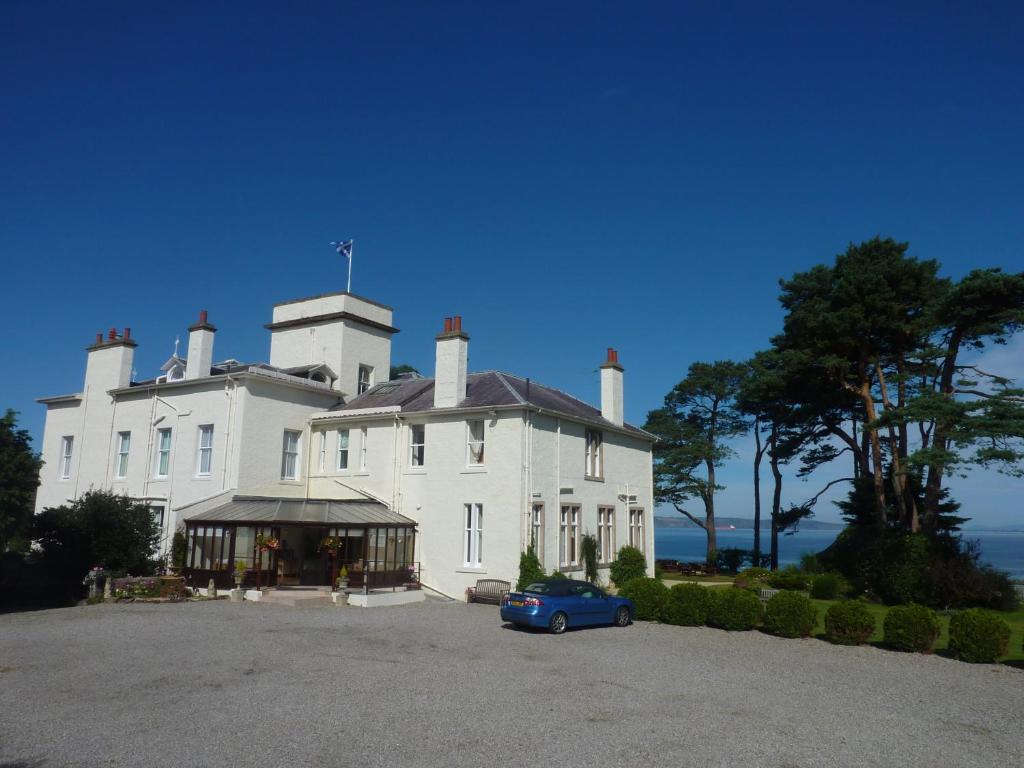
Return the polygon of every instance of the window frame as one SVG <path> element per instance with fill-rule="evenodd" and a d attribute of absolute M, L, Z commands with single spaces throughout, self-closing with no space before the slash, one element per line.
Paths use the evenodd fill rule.
<path fill-rule="evenodd" d="M 581 507 L 577 504 L 562 504 L 560 511 L 560 520 L 559 564 L 560 568 L 578 568 L 580 555 L 579 548 L 579 524 Z"/>
<path fill-rule="evenodd" d="M 644 514 L 645 510 L 641 507 L 630 507 L 628 516 L 629 536 L 630 545 L 637 549 L 646 556 L 645 518 Z"/>
<path fill-rule="evenodd" d="M 213 424 L 202 424 L 198 426 L 197 441 L 196 477 L 208 477 L 212 476 L 214 434 L 215 432 Z M 204 454 L 207 459 L 207 466 L 204 472 L 203 465 Z M 207 445 L 204 445 L 204 436 L 209 435 L 209 441 Z"/>
<path fill-rule="evenodd" d="M 169 477 L 170 469 L 170 461 L 173 444 L 173 428 L 169 427 L 157 428 L 157 442 L 156 459 L 154 469 L 154 478 L 161 479 L 165 479 Z M 165 448 L 164 441 L 165 434 L 167 439 Z"/>
<path fill-rule="evenodd" d="M 131 439 L 131 431 L 118 431 L 118 445 L 115 460 L 115 479 L 122 480 L 127 478 Z"/>
<path fill-rule="evenodd" d="M 360 429 L 360 472 L 366 472 L 368 463 L 367 449 L 368 441 L 368 427 L 363 425 Z"/>
<path fill-rule="evenodd" d="M 598 563 L 609 564 L 615 560 L 615 507 L 611 505 L 598 505 L 597 535 L 598 545 Z"/>
<path fill-rule="evenodd" d="M 301 441 L 302 431 L 283 429 L 282 447 L 281 480 L 288 481 L 297 481 L 301 479 Z M 294 465 L 293 470 L 294 474 L 288 475 L 288 457 L 294 454 Z M 290 435 L 295 435 L 295 441 L 294 451 L 289 451 L 288 439 Z"/>
<path fill-rule="evenodd" d="M 544 524 L 545 506 L 543 502 L 534 502 L 531 507 L 530 532 L 530 543 L 533 547 L 535 555 L 543 567 L 544 561 L 543 555 L 544 549 Z"/>
<path fill-rule="evenodd" d="M 65 480 L 70 479 L 74 446 L 74 435 L 62 435 L 61 450 L 60 479 Z"/>
<path fill-rule="evenodd" d="M 586 478 L 595 479 L 603 479 L 603 432 L 599 430 L 587 428 L 585 431 L 585 469 L 584 474 Z"/>
<path fill-rule="evenodd" d="M 463 554 L 463 567 L 472 568 L 483 568 L 482 547 L 482 533 L 483 503 L 472 502 L 463 504 L 464 539 Z"/>
<path fill-rule="evenodd" d="M 421 469 L 425 468 L 425 424 L 409 424 L 409 467 L 413 469 Z M 416 442 L 417 432 L 421 442 Z M 417 457 L 417 449 L 419 449 L 419 453 Z"/>
<path fill-rule="evenodd" d="M 485 466 L 486 458 L 485 450 L 486 444 L 486 419 L 469 419 L 466 423 L 466 467 L 478 467 Z M 478 441 L 473 438 L 473 424 L 480 424 L 480 437 Z M 479 461 L 473 461 L 474 455 L 474 446 L 479 446 Z"/>
<path fill-rule="evenodd" d="M 337 453 L 335 465 L 338 471 L 347 471 L 349 468 L 349 459 L 351 438 L 349 429 L 337 429 Z M 341 443 L 344 435 L 344 447 Z M 344 466 L 343 462 L 344 457 Z"/>

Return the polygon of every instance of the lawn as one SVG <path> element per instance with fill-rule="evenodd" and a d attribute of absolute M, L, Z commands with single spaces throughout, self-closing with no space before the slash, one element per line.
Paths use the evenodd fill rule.
<path fill-rule="evenodd" d="M 1000 661 L 1009 662 L 1024 662 L 1024 651 L 1021 646 L 1024 641 L 1024 607 L 1012 612 L 1002 612 L 998 614 L 1010 624 L 1011 630 L 1009 653 Z M 876 619 L 876 629 L 870 639 L 870 643 L 881 643 L 883 638 L 882 626 L 888 607 L 883 605 L 872 603 L 865 603 Z M 825 613 L 829 607 L 839 601 L 821 600 L 813 600 L 818 609 L 818 619 L 815 630 L 816 635 L 824 635 L 824 619 Z M 939 618 L 941 626 L 941 633 L 935 649 L 941 652 L 947 648 L 949 637 L 948 632 L 949 616 L 940 613 Z"/>

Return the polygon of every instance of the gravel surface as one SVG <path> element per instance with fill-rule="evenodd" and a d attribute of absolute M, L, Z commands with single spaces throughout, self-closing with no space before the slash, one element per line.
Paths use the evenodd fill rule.
<path fill-rule="evenodd" d="M 1008 667 L 965 664 L 944 659 L 742 633 L 649 624 L 572 631 L 560 637 L 502 627 L 495 607 L 434 602 L 392 609 L 306 609 L 215 601 L 172 605 L 105 605 L 0 616 L 0 768 L 58 766 L 493 766 L 550 762 L 570 766 L 905 766 L 1024 766 L 1024 673 Z"/>

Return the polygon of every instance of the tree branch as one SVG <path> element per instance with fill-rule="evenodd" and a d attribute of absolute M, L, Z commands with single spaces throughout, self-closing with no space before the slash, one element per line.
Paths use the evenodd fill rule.
<path fill-rule="evenodd" d="M 844 482 L 853 482 L 855 478 L 849 477 L 834 480 L 825 485 L 823 489 L 809 500 L 802 505 L 799 506 L 804 507 L 812 507 L 822 495 L 830 488 L 834 485 Z"/>
<path fill-rule="evenodd" d="M 688 518 L 699 527 L 707 532 L 707 524 L 703 522 L 697 518 L 692 514 L 679 506 L 677 504 L 673 504 L 674 508 L 679 512 Z"/>

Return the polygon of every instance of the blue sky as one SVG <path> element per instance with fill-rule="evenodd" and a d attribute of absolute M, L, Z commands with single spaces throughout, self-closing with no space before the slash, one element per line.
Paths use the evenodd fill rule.
<path fill-rule="evenodd" d="M 344 266 L 327 241 L 355 237 L 354 291 L 396 307 L 395 359 L 431 371 L 434 337 L 444 315 L 461 313 L 472 338 L 470 368 L 511 370 L 596 401 L 603 348 L 616 346 L 626 367 L 627 418 L 640 423 L 695 359 L 747 358 L 780 328 L 777 281 L 878 233 L 910 241 L 912 254 L 939 259 L 954 278 L 979 265 L 1024 270 L 1024 7 L 1017 3 L 788 3 L 781 7 L 750 3 L 194 3 L 94 4 L 38 2 L 9 3 L 0 30 L 0 255 L 4 264 L 2 407 L 15 407 L 32 434 L 41 435 L 43 408 L 32 399 L 79 389 L 87 344 L 101 328 L 130 326 L 140 343 L 135 363 L 140 376 L 152 375 L 202 307 L 219 328 L 215 357 L 266 359 L 273 302 L 344 288 Z M 1019 521 L 1020 482 L 986 474 L 953 486 L 979 523 Z M 749 515 L 749 467 L 740 460 L 724 470 L 723 513 Z M 1024 344 L 1003 359 L 1023 376 Z M 794 502 L 818 490 L 792 481 Z"/>

